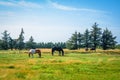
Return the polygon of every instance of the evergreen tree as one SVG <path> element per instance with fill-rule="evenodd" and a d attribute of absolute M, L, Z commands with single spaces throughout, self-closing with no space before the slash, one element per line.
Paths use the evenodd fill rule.
<path fill-rule="evenodd" d="M 15 46 L 14 41 L 10 36 L 9 38 L 9 47 L 12 51 L 14 47 Z"/>
<path fill-rule="evenodd" d="M 100 46 L 101 37 L 102 31 L 101 33 L 101 28 L 99 28 L 97 23 L 94 23 L 93 27 L 92 25 L 91 34 L 91 43 L 93 44 L 90 46 L 96 50 L 97 47 Z"/>
<path fill-rule="evenodd" d="M 74 45 L 72 44 L 73 42 L 70 38 L 66 43 L 66 47 L 71 50 L 74 49 Z"/>
<path fill-rule="evenodd" d="M 83 43 L 83 36 L 79 31 L 77 39 L 78 41 L 78 49 L 82 48 L 83 46 L 82 47 Z"/>
<path fill-rule="evenodd" d="M 3 42 L 0 38 L 0 50 L 4 49 L 3 48 L 2 46 Z"/>
<path fill-rule="evenodd" d="M 78 39 L 77 38 L 78 36 L 76 31 L 74 34 L 73 33 L 71 37 L 66 43 L 66 47 L 69 49 L 78 49 L 78 45 L 77 43 Z"/>
<path fill-rule="evenodd" d="M 36 43 L 34 41 L 33 37 L 31 36 L 28 42 L 26 42 L 25 48 L 28 49 L 32 49 L 36 48 Z"/>
<path fill-rule="evenodd" d="M 84 35 L 84 46 L 86 49 L 87 51 L 90 46 L 90 33 L 88 29 L 86 29 Z"/>
<path fill-rule="evenodd" d="M 117 42 L 115 41 L 116 37 L 113 37 L 111 30 L 110 32 L 107 28 L 103 31 L 102 38 L 102 46 L 103 50 L 111 49 L 115 48 L 115 46 Z"/>
<path fill-rule="evenodd" d="M 21 32 L 17 41 L 17 46 L 19 50 L 24 49 L 24 38 L 23 34 L 24 34 L 23 28 L 22 27 Z"/>
<path fill-rule="evenodd" d="M 9 49 L 9 43 L 8 45 L 9 41 L 9 35 L 6 29 L 2 34 L 3 35 L 2 40 L 2 49 L 6 50 Z"/>

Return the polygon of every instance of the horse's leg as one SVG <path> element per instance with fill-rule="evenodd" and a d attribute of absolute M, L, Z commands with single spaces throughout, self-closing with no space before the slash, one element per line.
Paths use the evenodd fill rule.
<path fill-rule="evenodd" d="M 31 54 L 29 51 L 28 55 L 30 58 L 30 54 Z"/>
<path fill-rule="evenodd" d="M 54 50 L 52 50 L 52 57 L 54 54 Z"/>
<path fill-rule="evenodd" d="M 41 57 L 41 52 L 38 52 L 39 58 Z"/>
<path fill-rule="evenodd" d="M 33 59 L 34 56 L 32 55 L 35 53 L 31 53 Z"/>
<path fill-rule="evenodd" d="M 64 56 L 64 51 L 62 49 L 62 56 Z"/>
<path fill-rule="evenodd" d="M 59 56 L 61 56 L 61 51 L 59 51 Z"/>

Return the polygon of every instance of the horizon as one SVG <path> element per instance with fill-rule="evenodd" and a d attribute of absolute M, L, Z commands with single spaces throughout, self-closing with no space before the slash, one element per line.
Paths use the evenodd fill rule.
<path fill-rule="evenodd" d="M 75 31 L 79 32 L 83 34 L 86 29 L 91 29 L 93 24 L 97 21 L 98 27 L 102 28 L 102 32 L 105 28 L 108 28 L 113 34 L 113 36 L 117 36 L 116 40 L 120 45 L 120 38 L 119 33 L 120 35 L 119 29 L 120 31 L 120 23 L 119 25 L 120 18 L 120 1 L 108 0 L 101 0 L 96 2 L 96 0 L 90 0 L 92 1 L 86 0 L 70 0 L 72 1 L 66 0 L 28 0 L 30 1 L 24 0 L 0 0 L 0 33 L 3 33 L 6 29 L 10 35 L 13 39 L 17 39 L 21 31 L 21 29 L 22 27 L 25 33 L 24 36 L 25 37 L 25 41 L 28 41 L 31 36 L 33 37 L 35 42 L 66 42 L 71 36 Z M 0 38 L 1 40 L 1 36 L 0 34 Z"/>

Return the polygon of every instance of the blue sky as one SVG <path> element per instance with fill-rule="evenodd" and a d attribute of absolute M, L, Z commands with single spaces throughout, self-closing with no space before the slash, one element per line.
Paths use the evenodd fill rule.
<path fill-rule="evenodd" d="M 29 36 L 33 36 L 35 42 L 51 42 L 49 41 L 56 42 L 64 42 L 68 40 L 75 31 L 77 31 L 83 33 L 87 28 L 90 30 L 92 25 L 96 22 L 98 23 L 100 28 L 104 29 L 107 28 L 112 31 L 113 35 L 118 37 L 117 38 L 116 41 L 120 43 L 120 22 L 119 24 L 120 18 L 120 0 L 0 0 L 0 33 L 1 33 L 5 30 L 7 30 L 10 34 L 12 38 L 18 38 L 19 34 L 20 34 L 21 28 L 23 28 L 25 33 L 24 36 L 26 41 L 31 37 Z M 1 37 L 3 35 L 0 35 L 0 39 Z"/>

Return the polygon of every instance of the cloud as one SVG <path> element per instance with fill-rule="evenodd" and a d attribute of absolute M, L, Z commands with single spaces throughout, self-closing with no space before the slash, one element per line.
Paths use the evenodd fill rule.
<path fill-rule="evenodd" d="M 84 8 L 78 8 L 64 5 L 62 5 L 56 2 L 51 2 L 53 1 L 49 0 L 49 3 L 55 8 L 60 10 L 71 11 L 78 11 L 91 12 L 103 12 L 104 14 L 104 11 L 92 9 Z"/>
<path fill-rule="evenodd" d="M 0 5 L 7 6 L 15 6 L 17 5 L 11 2 L 1 1 L 0 0 Z"/>
<path fill-rule="evenodd" d="M 17 3 L 19 4 L 18 5 L 23 7 L 34 8 L 42 8 L 42 6 L 38 4 L 30 2 L 21 1 Z"/>
<path fill-rule="evenodd" d="M 39 4 L 31 2 L 28 2 L 23 0 L 21 1 L 0 1 L 0 5 L 5 6 L 15 7 L 19 7 L 32 8 L 41 8 L 43 7 Z"/>
<path fill-rule="evenodd" d="M 55 2 L 51 2 L 52 6 L 55 8 L 62 10 L 73 11 L 74 10 L 75 11 L 79 9 L 75 8 L 62 5 L 59 4 Z"/>

